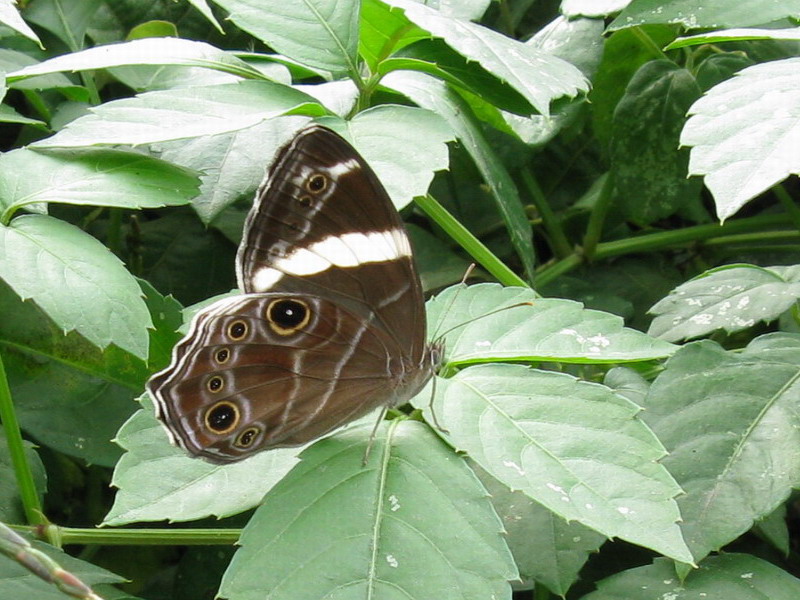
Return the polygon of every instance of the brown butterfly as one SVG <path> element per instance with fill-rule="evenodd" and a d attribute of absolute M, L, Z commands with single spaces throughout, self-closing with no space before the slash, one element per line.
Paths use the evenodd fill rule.
<path fill-rule="evenodd" d="M 244 294 L 219 301 L 196 314 L 185 337 L 174 347 L 171 365 L 150 379 L 146 387 L 155 401 L 157 414 L 175 443 L 192 454 L 216 463 L 234 462 L 266 449 L 305 444 L 375 409 L 400 404 L 414 396 L 431 377 L 439 359 L 440 347 L 426 343 L 426 325 L 422 291 L 406 230 L 384 187 L 357 151 L 337 133 L 316 124 L 300 131 L 277 155 L 248 215 L 237 257 L 237 277 Z"/>

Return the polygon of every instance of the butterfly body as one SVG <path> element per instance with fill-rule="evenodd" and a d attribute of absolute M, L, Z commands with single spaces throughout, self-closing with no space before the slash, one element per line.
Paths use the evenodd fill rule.
<path fill-rule="evenodd" d="M 277 156 L 247 219 L 237 258 L 237 275 L 243 294 L 217 302 L 196 314 L 186 335 L 174 348 L 172 364 L 147 382 L 158 412 L 173 441 L 191 453 L 217 463 L 237 461 L 263 449 L 305 444 L 377 408 L 403 403 L 417 393 L 434 373 L 440 350 L 425 343 L 425 319 L 421 288 L 405 229 L 386 192 L 365 162 L 345 140 L 326 128 L 315 126 L 301 131 Z"/>

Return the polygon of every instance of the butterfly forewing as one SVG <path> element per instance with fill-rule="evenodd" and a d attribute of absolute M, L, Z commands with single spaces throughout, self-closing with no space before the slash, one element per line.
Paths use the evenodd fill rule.
<path fill-rule="evenodd" d="M 411 248 L 404 225 L 386 192 L 372 170 L 350 144 L 328 129 L 317 126 L 304 129 L 279 154 L 258 194 L 255 204 L 248 217 L 238 256 L 239 285 L 247 293 L 280 290 L 315 293 L 336 299 L 356 311 L 375 313 L 376 326 L 384 327 L 411 359 L 419 359 L 424 351 L 425 329 L 424 314 L 416 308 L 422 305 L 422 290 L 414 267 Z"/>

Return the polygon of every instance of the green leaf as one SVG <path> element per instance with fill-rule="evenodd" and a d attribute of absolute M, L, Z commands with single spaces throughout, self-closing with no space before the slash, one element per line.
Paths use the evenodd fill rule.
<path fill-rule="evenodd" d="M 35 32 L 30 27 L 22 18 L 18 12 L 15 5 L 15 0 L 0 0 L 0 24 L 4 25 L 19 33 L 29 39 L 35 42 L 42 48 L 42 44 Z"/>
<path fill-rule="evenodd" d="M 8 105 L 0 105 L 0 122 L 21 124 L 34 126 L 42 129 L 47 130 L 47 124 L 43 121 L 29 118 L 22 115 Z"/>
<path fill-rule="evenodd" d="M 359 10 L 359 3 L 351 1 L 319 0 L 313 2 L 287 2 L 283 0 L 254 1 L 250 0 L 215 0 L 216 4 L 222 7 L 230 13 L 228 18 L 240 28 L 264 42 L 276 51 L 311 67 L 325 70 L 337 75 L 346 73 L 353 77 L 358 73 L 357 62 Z"/>
<path fill-rule="evenodd" d="M 733 78 L 714 87 L 703 97 L 691 106 L 689 119 L 680 138 L 680 144 L 692 147 L 689 168 L 691 174 L 704 176 L 705 183 L 714 197 L 718 217 L 723 221 L 734 214 L 746 203 L 792 174 L 800 174 L 800 155 L 796 152 L 797 140 L 800 136 L 800 57 L 755 65 L 741 71 Z"/>
<path fill-rule="evenodd" d="M 12 559 L 0 555 L 0 597 L 7 598 L 34 598 L 38 600 L 65 600 L 65 593 L 49 582 L 41 578 Z M 85 561 L 77 559 L 54 547 L 38 541 L 32 541 L 33 546 L 39 551 L 47 555 L 66 571 L 75 576 L 85 584 L 91 586 L 102 583 L 121 583 L 126 579 Z"/>
<path fill-rule="evenodd" d="M 189 4 L 195 7 L 221 34 L 225 32 L 213 14 L 206 0 L 188 0 Z"/>
<path fill-rule="evenodd" d="M 427 303 L 429 328 L 434 338 L 452 329 L 445 337 L 445 364 L 455 365 L 504 360 L 551 361 L 574 363 L 612 363 L 648 360 L 668 356 L 676 350 L 674 346 L 623 326 L 623 320 L 618 316 L 584 308 L 580 303 L 567 300 L 539 298 L 532 290 L 486 283 L 466 287 L 456 286 L 447 289 Z"/>
<path fill-rule="evenodd" d="M 49 74 L 65 71 L 75 71 L 135 65 L 179 65 L 187 67 L 204 67 L 251 78 L 262 79 L 262 73 L 235 56 L 203 42 L 172 38 L 149 38 L 96 47 L 60 56 L 8 73 L 7 78 L 12 81 L 38 75 Z"/>
<path fill-rule="evenodd" d="M 24 430 L 41 444 L 93 464 L 113 466 L 121 454 L 120 449 L 110 441 L 123 422 L 129 418 L 135 407 L 131 399 L 140 392 L 150 372 L 144 363 L 113 345 L 102 351 L 74 332 L 66 336 L 31 302 L 23 302 L 4 284 L 0 284 L 0 313 L 5 317 L 0 323 L 0 351 L 8 376 L 18 416 Z M 147 285 L 147 301 L 157 327 L 150 332 L 150 353 L 155 365 L 162 366 L 169 360 L 174 332 L 169 323 L 174 317 L 165 298 L 158 301 L 157 294 Z"/>
<path fill-rule="evenodd" d="M 410 203 L 414 197 L 426 194 L 435 172 L 447 169 L 449 162 L 447 142 L 454 139 L 454 133 L 440 116 L 429 110 L 397 105 L 381 105 L 359 113 L 351 121 L 319 120 L 324 124 L 340 130 L 344 128 L 355 146 L 376 173 L 397 208 L 401 209 Z"/>
<path fill-rule="evenodd" d="M 140 153 L 111 150 L 96 150 L 81 152 L 40 152 L 19 148 L 0 155 L 0 206 L 6 219 L 18 209 L 39 202 L 48 202 L 92 206 L 110 206 L 126 208 L 152 208 L 185 204 L 198 193 L 197 177 L 193 172 Z"/>
<path fill-rule="evenodd" d="M 800 40 L 800 29 L 796 28 L 788 29 L 774 29 L 740 28 L 714 31 L 686 37 L 679 37 L 667 46 L 664 50 L 669 50 L 684 47 L 705 44 L 715 44 L 728 41 L 751 40 L 764 40 L 768 39 L 779 40 Z"/>
<path fill-rule="evenodd" d="M 532 230 L 515 185 L 504 165 L 487 142 L 477 120 L 464 100 L 443 83 L 422 73 L 396 71 L 385 75 L 382 84 L 405 95 L 421 106 L 438 114 L 445 119 L 455 133 L 460 143 L 464 145 L 484 178 L 501 213 L 513 246 L 523 265 L 528 279 L 532 281 L 534 276 L 534 252 L 532 240 Z"/>
<path fill-rule="evenodd" d="M 73 225 L 44 215 L 26 215 L 15 219 L 7 226 L 0 226 L 0 277 L 6 281 L 22 299 L 32 298 L 64 332 L 76 331 L 102 349 L 113 343 L 139 357 L 146 358 L 148 350 L 148 329 L 152 324 L 138 285 L 116 256 L 98 241 Z"/>
<path fill-rule="evenodd" d="M 596 19 L 568 19 L 560 16 L 541 29 L 525 43 L 577 66 L 587 78 L 592 78 L 599 67 L 604 48 L 603 31 L 603 21 Z M 552 116 L 533 115 L 526 117 L 505 113 L 504 119 L 520 139 L 530 146 L 542 146 L 548 142 L 577 117 L 586 100 L 582 98 L 576 100 L 557 110 Z"/>
<path fill-rule="evenodd" d="M 139 278 L 138 282 L 144 293 L 147 306 L 154 324 L 153 328 L 150 332 L 150 348 L 148 356 L 148 364 L 155 370 L 160 370 L 169 364 L 173 347 L 181 336 L 177 332 L 183 321 L 183 308 L 180 303 L 171 296 L 163 296 L 147 281 Z"/>
<path fill-rule="evenodd" d="M 800 336 L 789 334 L 771 334 L 754 339 L 741 354 L 728 353 L 714 343 L 704 341 L 687 345 L 668 361 L 666 369 L 654 382 L 645 404 L 644 419 L 653 429 L 670 453 L 662 461 L 687 493 L 678 499 L 683 520 L 681 528 L 695 558 L 699 560 L 735 539 L 778 507 L 800 483 L 800 390 L 796 384 L 800 374 Z"/>
<path fill-rule="evenodd" d="M 426 39 L 407 46 L 391 57 L 383 61 L 379 66 L 379 72 L 383 74 L 400 69 L 417 70 L 428 73 L 479 96 L 498 107 L 520 115 L 530 115 L 533 111 L 531 104 L 515 89 L 483 68 L 476 62 L 470 62 L 439 39 Z"/>
<path fill-rule="evenodd" d="M 17 89 L 70 89 L 74 92 L 84 89 L 69 80 L 65 75 L 58 73 L 52 73 L 54 74 L 45 75 L 12 81 L 6 80 L 6 83 L 9 87 Z M 24 53 L 5 48 L 0 48 L 0 71 L 7 73 L 13 72 L 25 67 L 39 65 L 38 61 Z"/>
<path fill-rule="evenodd" d="M 7 445 L 7 438 L 4 431 L 0 428 L 0 482 L 4 482 L 0 489 L 0 520 L 11 523 L 24 523 L 26 518 L 17 487 L 11 482 L 15 482 L 16 476 Z M 44 496 L 47 486 L 47 479 L 44 466 L 38 454 L 30 443 L 26 442 L 25 447 L 26 460 L 32 472 L 34 483 L 40 499 Z M 8 372 L 8 365 L 3 366 Z"/>
<path fill-rule="evenodd" d="M 672 342 L 694 338 L 706 335 L 718 329 L 723 329 L 729 333 L 743 330 L 763 321 L 772 321 L 791 308 L 800 297 L 800 273 L 797 268 L 776 267 L 764 268 L 753 265 L 735 264 L 711 269 L 679 286 L 651 308 L 650 312 L 656 316 L 649 329 L 649 334 Z"/>
<path fill-rule="evenodd" d="M 515 589 L 532 589 L 536 582 L 543 584 L 555 594 L 564 597 L 571 586 L 577 579 L 579 572 L 588 559 L 590 554 L 596 552 L 608 538 L 577 522 L 567 522 L 521 492 L 512 491 L 474 463 L 469 463 L 489 493 L 493 506 L 502 520 L 508 544 L 520 572 L 521 585 L 515 585 Z"/>
<path fill-rule="evenodd" d="M 385 0 L 388 5 L 402 9 L 410 21 L 440 38 L 470 61 L 477 61 L 485 69 L 518 91 L 543 115 L 549 114 L 549 105 L 555 99 L 564 96 L 573 97 L 579 93 L 588 91 L 588 84 L 580 72 L 569 63 L 479 25 L 470 22 L 448 17 L 433 9 L 411 0 Z"/>
<path fill-rule="evenodd" d="M 35 143 L 35 147 L 69 147 L 108 144 L 130 144 L 135 145 L 230 132 L 252 126 L 266 119 L 292 111 L 318 115 L 324 112 L 314 99 L 304 93 L 282 84 L 266 81 L 243 81 L 236 84 L 226 84 L 147 92 L 133 98 L 111 101 L 92 109 L 92 113 L 71 122 L 54 136 Z"/>
<path fill-rule="evenodd" d="M 29 5 L 25 13 L 28 20 L 51 32 L 71 50 L 76 51 L 84 46 L 84 37 L 91 21 L 101 4 L 103 0 L 38 0 Z"/>
<path fill-rule="evenodd" d="M 403 13 L 392 9 L 380 0 L 362 0 L 359 45 L 359 54 L 363 57 L 373 74 L 379 71 L 379 65 L 392 54 L 410 44 L 423 39 L 428 39 L 432 36 L 426 31 L 410 22 Z"/>
<path fill-rule="evenodd" d="M 563 0 L 561 3 L 561 12 L 566 16 L 572 19 L 579 16 L 588 17 L 604 17 L 614 13 L 618 12 L 627 6 L 632 0 Z"/>
<path fill-rule="evenodd" d="M 646 26 L 640 29 L 631 29 L 615 32 L 606 40 L 601 63 L 588 96 L 593 117 L 593 129 L 600 143 L 607 144 L 610 139 L 614 112 L 618 103 L 624 94 L 630 80 L 643 64 L 649 61 L 663 58 L 663 53 L 659 49 L 676 37 L 673 29 L 667 26 Z"/>
<path fill-rule="evenodd" d="M 665 600 L 692 600 L 699 597 L 705 600 L 794 600 L 800 593 L 800 580 L 774 565 L 756 557 L 743 554 L 730 553 L 708 558 L 682 582 L 676 576 L 674 563 L 665 559 L 656 559 L 653 564 L 624 571 L 599 582 L 597 591 L 584 596 L 581 600 L 653 600 L 657 598 Z"/>
<path fill-rule="evenodd" d="M 632 369 L 627 367 L 614 367 L 606 373 L 603 383 L 610 388 L 617 394 L 626 398 L 637 405 L 642 406 L 651 384 L 638 373 Z"/>
<path fill-rule="evenodd" d="M 234 132 L 166 143 L 160 146 L 162 158 L 200 173 L 200 192 L 192 201 L 192 205 L 202 221 L 207 224 L 217 218 L 222 211 L 243 197 L 253 198 L 258 186 L 264 178 L 272 154 L 286 142 L 308 119 L 304 117 L 277 117 Z M 260 149 L 254 153 L 254 148 Z"/>
<path fill-rule="evenodd" d="M 467 465 L 418 421 L 396 420 L 379 428 L 367 466 L 361 467 L 369 425 L 328 438 L 303 451 L 299 465 L 266 495 L 263 503 L 243 532 L 238 550 L 223 580 L 219 595 L 239 600 L 274 599 L 310 600 L 319 598 L 362 599 L 366 597 L 451 600 L 470 598 L 511 599 L 509 581 L 518 575 L 501 533 L 502 527 L 486 496 L 485 491 Z"/>
<path fill-rule="evenodd" d="M 633 0 L 611 24 L 608 29 L 611 31 L 648 24 L 683 24 L 687 29 L 737 27 L 744 27 L 766 23 L 782 19 L 800 16 L 800 0 L 748 0 L 748 2 L 732 2 L 728 0 L 671 0 L 667 2 L 663 0 Z"/>
<path fill-rule="evenodd" d="M 787 522 L 787 511 L 786 504 L 783 504 L 774 511 L 757 522 L 754 527 L 754 532 L 768 541 L 785 556 L 789 555 L 791 547 L 790 535 Z"/>
<path fill-rule="evenodd" d="M 155 418 L 149 398 L 144 396 L 146 409 L 139 410 L 124 424 L 117 435 L 116 442 L 126 450 L 116 467 L 111 484 L 118 489 L 114 503 L 104 521 L 104 525 L 118 525 L 142 521 L 189 521 L 211 516 L 222 517 L 240 513 L 257 505 L 266 492 L 297 463 L 297 448 L 279 449 L 259 453 L 248 459 L 231 465 L 216 465 L 191 457 L 184 451 L 170 444 L 165 430 Z"/>
<path fill-rule="evenodd" d="M 680 517 L 675 499 L 681 490 L 660 462 L 666 453 L 659 441 L 637 415 L 639 407 L 617 395 L 604 386 L 579 380 L 566 374 L 534 370 L 521 365 L 498 364 L 472 366 L 459 372 L 450 379 L 437 381 L 441 384 L 432 407 L 453 446 L 464 451 L 484 469 L 513 490 L 519 490 L 568 521 L 575 520 L 609 537 L 617 537 L 655 550 L 682 562 L 693 562 L 677 524 Z"/>
<path fill-rule="evenodd" d="M 611 143 L 611 155 L 616 197 L 626 217 L 639 224 L 647 224 L 672 215 L 699 196 L 700 182 L 696 179 L 687 179 L 688 151 L 679 148 L 679 139 L 689 107 L 702 94 L 691 73 L 667 60 L 658 60 L 644 64 L 630 82 L 614 113 Z"/>
<path fill-rule="evenodd" d="M 234 267 L 236 248 L 218 231 L 205 227 L 193 213 L 187 211 L 168 214 L 158 219 L 142 222 L 136 238 L 141 245 L 142 276 L 163 294 L 172 294 L 185 306 L 227 291 L 236 286 Z"/>
<path fill-rule="evenodd" d="M 713 54 L 704 60 L 697 68 L 695 76 L 697 82 L 701 89 L 705 92 L 721 82 L 731 78 L 735 73 L 754 64 L 753 60 L 747 56 L 739 52 L 723 52 Z"/>

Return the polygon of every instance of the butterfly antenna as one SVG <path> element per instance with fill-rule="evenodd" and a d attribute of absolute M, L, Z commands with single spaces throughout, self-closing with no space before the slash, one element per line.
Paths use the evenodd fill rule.
<path fill-rule="evenodd" d="M 476 267 L 475 263 L 471 263 L 467 268 L 459 284 L 459 288 L 454 293 L 447 307 L 442 314 L 446 315 L 451 309 L 461 290 L 465 285 L 467 280 Z M 437 340 L 441 338 L 438 334 L 438 327 L 431 337 L 432 340 Z M 440 320 L 439 327 L 444 320 Z"/>

